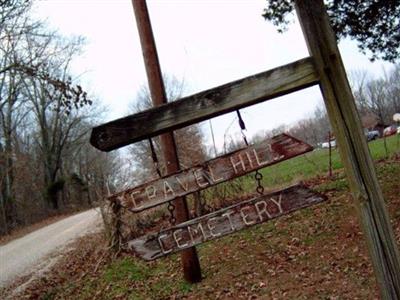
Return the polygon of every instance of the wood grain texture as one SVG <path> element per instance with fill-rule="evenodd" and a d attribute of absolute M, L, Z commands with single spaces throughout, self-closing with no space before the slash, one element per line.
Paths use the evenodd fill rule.
<path fill-rule="evenodd" d="M 280 134 L 262 143 L 256 144 L 216 158 L 199 165 L 177 172 L 110 196 L 108 200 L 117 202 L 124 207 L 134 212 L 139 212 L 175 199 L 218 184 L 252 172 L 261 168 L 269 166 L 313 150 L 313 147 L 287 134 Z"/>
<path fill-rule="evenodd" d="M 153 260 L 217 238 L 225 236 L 241 230 L 270 220 L 303 208 L 325 201 L 326 197 L 311 190 L 301 185 L 296 185 L 281 190 L 260 196 L 251 199 L 228 207 L 220 210 L 180 224 L 157 233 L 149 234 L 128 242 L 128 248 L 145 260 Z"/>
<path fill-rule="evenodd" d="M 378 182 L 374 166 L 362 128 L 352 93 L 333 31 L 329 23 L 329 19 L 322 0 L 295 0 L 296 8 L 309 51 L 314 59 L 315 65 L 320 78 L 320 86 L 330 120 L 338 143 L 339 151 L 348 178 L 351 191 L 357 204 L 360 220 L 366 239 L 382 299 L 400 299 L 400 258 L 397 246 L 381 189 Z"/>
<path fill-rule="evenodd" d="M 186 97 L 176 101 L 98 126 L 93 128 L 90 141 L 93 146 L 102 151 L 110 151 L 132 143 L 205 120 L 276 97 L 286 94 L 317 84 L 319 79 L 316 72 L 311 58 L 307 58 L 264 72 L 235 81 L 227 84 Z"/>
<path fill-rule="evenodd" d="M 161 67 L 159 61 L 151 24 L 149 13 L 147 7 L 146 0 L 132 0 L 136 23 L 139 34 L 147 76 L 152 102 L 155 107 L 167 103 L 167 99 L 162 76 Z M 190 283 L 200 282 L 202 278 L 200 264 L 198 258 L 196 248 L 191 248 L 181 252 L 181 261 L 185 280 Z M 175 143 L 173 132 L 167 132 L 160 137 L 161 148 L 168 175 L 179 170 L 179 160 Z M 179 222 L 186 221 L 189 217 L 188 208 L 186 199 L 184 197 L 176 199 L 175 203 L 174 218 Z"/>

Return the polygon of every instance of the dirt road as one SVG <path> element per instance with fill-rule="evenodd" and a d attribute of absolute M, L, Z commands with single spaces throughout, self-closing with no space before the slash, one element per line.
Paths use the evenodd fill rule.
<path fill-rule="evenodd" d="M 47 257 L 51 254 L 61 249 L 70 242 L 86 233 L 100 229 L 102 225 L 100 211 L 93 209 L 88 211 L 74 215 L 40 229 L 21 238 L 12 241 L 5 245 L 0 247 L 0 287 L 5 286 L 17 277 L 29 274 L 39 268 L 44 267 L 51 262 Z"/>

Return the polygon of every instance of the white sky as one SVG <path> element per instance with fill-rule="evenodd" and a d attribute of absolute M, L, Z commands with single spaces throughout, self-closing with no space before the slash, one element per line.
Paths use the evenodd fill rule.
<path fill-rule="evenodd" d="M 148 0 L 148 6 L 163 73 L 171 74 L 185 81 L 188 95 L 282 65 L 295 61 L 308 55 L 305 43 L 297 21 L 286 34 L 278 34 L 275 28 L 261 17 L 262 11 L 266 0 Z M 81 74 L 81 80 L 85 89 L 91 92 L 110 108 L 110 112 L 104 122 L 128 115 L 128 103 L 133 101 L 140 85 L 146 82 L 146 78 L 141 50 L 132 7 L 130 0 L 44 0 L 35 2 L 35 11 L 37 16 L 48 21 L 50 27 L 55 28 L 65 35 L 82 35 L 88 39 L 84 54 L 74 62 L 73 69 L 76 74 Z M 249 137 L 260 130 L 268 130 L 283 123 L 289 124 L 309 114 L 322 99 L 318 87 L 314 87 L 286 96 L 242 110 L 242 115 L 246 123 Z M 366 70 L 373 76 L 379 76 L 384 68 L 389 69 L 391 64 L 380 62 L 371 63 L 365 56 L 360 54 L 353 42 L 345 41 L 339 45 L 347 71 Z M 240 132 L 237 122 L 231 124 L 237 115 L 233 113 L 212 120 L 216 134 L 217 146 L 222 147 L 225 131 L 236 137 Z M 202 127 L 207 134 L 209 130 L 207 123 Z"/>

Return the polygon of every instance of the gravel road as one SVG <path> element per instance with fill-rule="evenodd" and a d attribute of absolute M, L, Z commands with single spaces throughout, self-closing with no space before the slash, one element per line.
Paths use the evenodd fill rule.
<path fill-rule="evenodd" d="M 17 277 L 26 275 L 36 270 L 44 267 L 42 263 L 51 263 L 47 257 L 51 254 L 61 249 L 70 242 L 86 233 L 100 229 L 102 225 L 100 211 L 93 209 L 88 211 L 74 215 L 35 231 L 21 238 L 14 240 L 3 246 L 0 246 L 0 287 L 5 286 Z"/>

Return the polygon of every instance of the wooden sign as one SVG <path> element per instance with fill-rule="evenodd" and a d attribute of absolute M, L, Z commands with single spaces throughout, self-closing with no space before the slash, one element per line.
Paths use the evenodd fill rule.
<path fill-rule="evenodd" d="M 308 57 L 304 59 L 264 72 L 234 81 L 169 103 L 100 125 L 94 128 L 91 135 L 90 142 L 93 146 L 102 151 L 110 151 L 138 141 L 193 124 L 233 111 L 305 88 L 319 83 L 319 76 L 315 69 L 312 58 Z"/>
<path fill-rule="evenodd" d="M 296 185 L 288 188 L 257 197 L 251 199 L 203 216 L 185 222 L 173 227 L 164 230 L 158 233 L 150 234 L 128 242 L 128 248 L 146 260 L 153 260 L 214 239 L 227 235 L 257 224 L 263 223 L 267 221 L 326 200 L 326 197 L 315 192 L 301 185 Z"/>
<path fill-rule="evenodd" d="M 313 147 L 293 137 L 286 134 L 281 134 L 262 143 L 250 146 L 245 148 L 225 155 L 196 166 L 144 184 L 113 195 L 107 199 L 111 201 L 117 201 L 123 206 L 134 212 L 139 212 L 152 207 L 165 203 L 174 199 L 215 185 L 249 173 L 259 169 L 288 159 L 312 150 Z"/>

